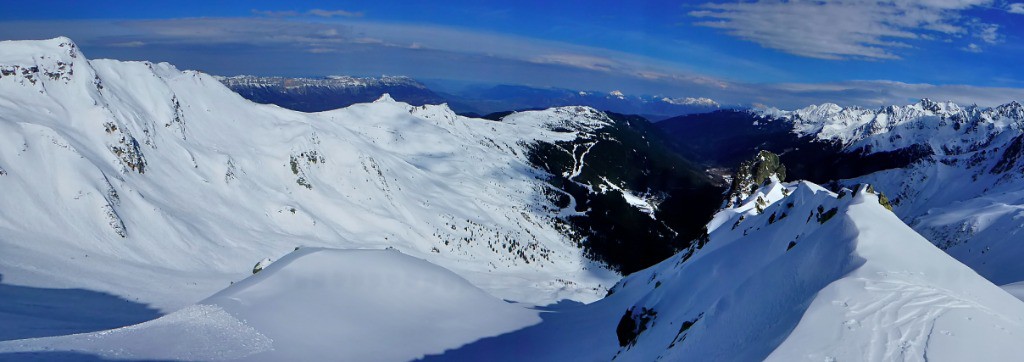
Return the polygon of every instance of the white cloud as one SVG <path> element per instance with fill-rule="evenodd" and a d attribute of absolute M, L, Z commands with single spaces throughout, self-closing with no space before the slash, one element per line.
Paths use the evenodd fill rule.
<path fill-rule="evenodd" d="M 619 66 L 614 61 L 601 57 L 577 54 L 552 54 L 535 57 L 529 61 L 542 64 L 554 64 L 563 65 L 597 71 L 609 71 Z"/>
<path fill-rule="evenodd" d="M 998 28 L 987 24 L 975 30 L 964 25 L 979 22 L 964 15 L 965 9 L 992 4 L 992 0 L 852 0 L 812 1 L 796 0 L 758 0 L 753 2 L 721 3 L 706 4 L 699 10 L 690 12 L 691 16 L 703 19 L 697 25 L 720 29 L 735 37 L 754 42 L 766 47 L 801 56 L 824 59 L 899 59 L 897 49 L 911 47 L 911 41 L 933 40 L 935 36 L 960 36 L 977 30 L 976 36 L 986 41 L 998 41 Z"/>
<path fill-rule="evenodd" d="M 1007 12 L 1017 14 L 1024 14 L 1024 3 L 1012 3 L 1007 6 Z"/>
<path fill-rule="evenodd" d="M 886 81 L 784 84 L 738 82 L 675 68 L 658 60 L 625 53 L 579 45 L 448 27 L 359 21 L 326 21 L 308 22 L 277 18 L 192 18 L 133 21 L 98 21 L 70 22 L 54 21 L 0 22 L 0 33 L 10 38 L 29 39 L 71 34 L 87 54 L 96 57 L 124 57 L 171 62 L 183 67 L 230 75 L 247 73 L 287 75 L 334 74 L 401 74 L 417 77 L 497 84 L 525 84 L 587 90 L 621 90 L 625 93 L 699 96 L 711 98 L 725 105 L 746 105 L 760 103 L 790 109 L 828 102 L 869 107 L 906 103 L 913 99 L 928 98 L 968 104 L 993 105 L 1024 99 L 1024 89 L 944 85 L 914 84 Z M 980 50 L 987 45 L 980 40 L 972 41 L 964 33 L 952 50 L 972 42 Z M 180 53 L 152 53 L 153 49 L 180 49 Z M 113 49 L 112 44 L 122 45 L 113 54 L 104 52 Z M 122 46 L 145 44 L 137 49 Z M 1004 84 L 1021 84 L 1012 79 Z"/>
<path fill-rule="evenodd" d="M 135 47 L 141 47 L 146 45 L 146 43 L 141 41 L 127 41 L 125 42 L 120 42 L 110 43 L 109 46 L 114 47 L 130 48 Z"/>
<path fill-rule="evenodd" d="M 981 47 L 974 43 L 969 44 L 963 48 L 960 49 L 967 52 L 976 53 L 981 53 L 982 51 Z"/>
<path fill-rule="evenodd" d="M 998 33 L 999 25 L 993 24 L 979 24 L 977 27 L 978 29 L 975 34 L 976 37 L 989 44 L 996 44 L 1002 41 L 1002 36 Z"/>
<path fill-rule="evenodd" d="M 351 18 L 358 17 L 362 17 L 364 14 L 361 12 L 354 12 L 343 10 L 333 10 L 313 9 L 309 11 L 308 10 L 307 14 L 321 17 L 347 17 Z"/>

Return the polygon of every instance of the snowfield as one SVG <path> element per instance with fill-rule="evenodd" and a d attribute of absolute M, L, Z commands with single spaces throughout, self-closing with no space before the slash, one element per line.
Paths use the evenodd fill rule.
<path fill-rule="evenodd" d="M 0 42 L 0 190 L 0 242 L 2 283 L 49 288 L 81 288 L 105 292 L 169 312 L 195 302 L 248 275 L 259 260 L 280 258 L 298 246 L 379 249 L 390 247 L 446 267 L 501 298 L 545 305 L 565 298 L 588 302 L 598 299 L 620 276 L 585 258 L 579 246 L 551 221 L 562 212 L 543 195 L 548 186 L 526 158 L 531 143 L 571 140 L 607 123 L 606 115 L 589 108 L 571 107 L 519 113 L 502 122 L 458 117 L 446 105 L 415 107 L 383 97 L 379 101 L 311 115 L 246 101 L 209 75 L 163 64 L 86 59 L 68 38 L 51 40 Z"/>
<path fill-rule="evenodd" d="M 537 311 L 497 299 L 444 268 L 391 250 L 344 250 L 303 248 L 286 256 L 255 275 L 231 286 L 201 302 L 152 321 L 115 330 L 67 336 L 0 342 L 0 351 L 28 352 L 61 350 L 81 352 L 116 359 L 203 360 L 359 360 L 404 361 L 442 352 L 485 337 L 496 335 L 541 322 Z"/>
<path fill-rule="evenodd" d="M 1 352 L 71 351 L 115 358 L 226 360 L 336 359 L 401 361 L 424 357 L 428 360 L 688 360 L 898 360 L 915 361 L 1012 360 L 1024 352 L 1019 340 L 1024 333 L 1024 303 L 982 278 L 923 239 L 880 204 L 868 186 L 835 194 L 808 182 L 783 184 L 775 179 L 735 208 L 722 210 L 710 224 L 705 247 L 683 253 L 621 280 L 608 297 L 589 305 L 565 306 L 542 310 L 497 300 L 446 269 L 395 251 L 341 250 L 302 248 L 198 304 L 150 322 L 105 332 L 0 342 Z"/>
<path fill-rule="evenodd" d="M 623 278 L 586 258 L 555 217 L 575 211 L 558 208 L 545 196 L 550 187 L 526 158 L 531 143 L 586 139 L 610 121 L 605 114 L 584 106 L 515 113 L 498 122 L 457 116 L 446 105 L 414 107 L 383 96 L 378 101 L 310 115 L 246 101 L 210 76 L 164 64 L 85 59 L 68 38 L 43 41 L 0 42 L 0 291 L 1 359 L 292 360 L 545 360 L 549 361 L 756 360 L 799 361 L 894 360 L 924 361 L 1015 360 L 1024 355 L 1024 303 L 1006 291 L 1019 294 L 1019 285 L 999 287 L 936 247 L 896 216 L 927 232 L 970 219 L 975 227 L 962 248 L 999 247 L 999 263 L 1009 263 L 1017 245 L 996 243 L 1017 218 L 1017 176 L 1004 172 L 971 180 L 943 175 L 964 161 L 923 163 L 916 168 L 869 175 L 884 191 L 901 187 L 893 173 L 933 173 L 970 191 L 950 196 L 934 180 L 913 193 L 899 192 L 895 215 L 884 206 L 873 186 L 860 185 L 834 193 L 809 182 L 782 183 L 776 175 L 717 213 L 691 247 L 658 264 Z M 808 121 L 800 129 L 876 149 L 895 149 L 903 143 L 929 140 L 909 134 L 881 144 L 883 125 L 911 125 L 856 116 L 841 124 Z M 623 198 L 639 210 L 656 211 L 656 197 L 622 189 Z M 76 311 L 95 308 L 128 325 L 120 328 L 92 320 L 97 311 L 76 315 Z M 994 118 L 973 126 L 1018 130 L 1016 123 Z M 1016 170 L 1017 158 L 980 158 Z M 987 140 L 1013 144 L 1014 134 L 1002 132 Z M 573 153 L 571 176 L 587 161 Z M 936 196 L 929 204 L 914 204 L 913 196 Z M 842 111 L 827 107 L 806 113 L 833 115 Z M 54 322 L 55 317 L 79 318 L 69 325 Z"/>

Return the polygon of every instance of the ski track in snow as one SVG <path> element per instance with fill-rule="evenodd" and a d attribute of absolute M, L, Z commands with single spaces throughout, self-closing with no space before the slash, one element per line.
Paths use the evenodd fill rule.
<path fill-rule="evenodd" d="M 923 361 L 927 360 L 925 354 L 936 320 L 950 309 L 959 308 L 977 308 L 977 305 L 952 296 L 947 292 L 894 279 L 879 280 L 859 279 L 865 283 L 865 291 L 873 294 L 870 301 L 848 305 L 848 321 L 847 328 L 855 328 L 863 323 L 873 326 L 867 357 L 871 360 L 888 360 Z M 887 273 L 878 273 L 883 277 Z"/>

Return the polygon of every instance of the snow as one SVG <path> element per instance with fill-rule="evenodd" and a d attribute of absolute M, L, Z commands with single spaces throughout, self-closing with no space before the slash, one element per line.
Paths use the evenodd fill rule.
<path fill-rule="evenodd" d="M 1019 299 L 1024 300 L 1024 281 L 1020 282 L 1017 282 L 1004 285 L 1000 287 L 1015 297 Z"/>
<path fill-rule="evenodd" d="M 378 78 L 368 77 L 355 77 L 340 75 L 334 75 L 321 78 L 295 78 L 273 77 L 263 77 L 248 75 L 241 75 L 228 77 L 216 76 L 215 78 L 229 87 L 251 87 L 266 88 L 279 87 L 289 89 L 319 88 L 334 89 L 362 88 L 398 85 L 423 89 L 427 89 L 424 85 L 411 78 L 402 76 L 382 76 Z"/>
<path fill-rule="evenodd" d="M 951 255 L 997 284 L 1010 283 L 1024 279 L 1024 267 L 1019 261 L 1024 252 L 1020 218 L 1024 215 L 1024 177 L 1019 176 L 1022 169 L 1019 145 L 1024 134 L 1024 107 L 1015 101 L 992 109 L 924 99 L 914 104 L 870 109 L 825 104 L 788 112 L 775 110 L 754 110 L 758 114 L 792 122 L 794 132 L 820 141 L 837 143 L 850 153 L 872 153 L 905 149 L 910 146 L 923 147 L 932 154 L 905 168 L 883 171 L 841 182 L 847 185 L 869 183 L 892 199 L 895 213 L 917 231 Z"/>
<path fill-rule="evenodd" d="M 689 359 L 726 360 L 1010 360 L 1024 353 L 1024 346 L 1016 342 L 1024 332 L 1024 304 L 933 246 L 882 206 L 866 186 L 836 194 L 806 182 L 782 184 L 776 181 L 762 188 L 737 207 L 721 210 L 709 227 L 709 243 L 703 248 L 680 254 L 620 280 L 610 296 L 589 305 L 558 305 L 545 311 L 501 301 L 440 266 L 392 250 L 344 250 L 300 248 L 255 274 L 192 306 L 153 321 L 114 330 L 66 336 L 0 342 L 1 352 L 70 351 L 108 358 L 231 360 L 413 360 L 611 360 L 636 361 Z M 650 311 L 645 328 L 621 345 L 616 333 L 624 312 Z"/>
<path fill-rule="evenodd" d="M 540 322 L 539 311 L 498 300 L 450 271 L 425 261 L 390 250 L 342 250 L 303 248 L 285 256 L 262 271 L 196 304 L 150 322 L 108 331 L 56 337 L 0 342 L 0 352 L 72 351 L 120 359 L 232 360 L 376 360 L 396 361 L 410 360 Z"/>
<path fill-rule="evenodd" d="M 664 97 L 660 99 L 663 102 L 675 105 L 686 105 L 697 106 L 712 107 L 716 108 L 721 107 L 719 103 L 710 98 L 701 97 L 693 98 L 695 97 L 676 98 L 672 98 Z"/>
<path fill-rule="evenodd" d="M 179 70 L 167 63 L 87 60 L 66 37 L 52 40 L 0 42 L 0 69 L 18 69 L 17 74 L 0 76 L 0 201 L 0 273 L 5 284 L 44 288 L 81 288 L 152 306 L 168 314 L 251 274 L 254 264 L 266 258 L 276 259 L 300 246 L 366 249 L 391 247 L 448 268 L 500 298 L 544 305 L 567 298 L 588 303 L 599 298 L 620 276 L 586 258 L 578 245 L 551 221 L 562 214 L 543 194 L 548 186 L 526 158 L 530 143 L 572 140 L 607 124 L 607 116 L 589 107 L 568 107 L 518 113 L 501 122 L 457 116 L 446 105 L 415 107 L 384 97 L 379 101 L 311 115 L 247 101 L 207 74 Z M 507 240 L 517 240 L 521 250 L 508 251 Z"/>
<path fill-rule="evenodd" d="M 621 194 L 623 198 L 628 204 L 649 215 L 653 220 L 656 210 L 657 212 L 657 207 L 653 199 L 647 199 L 636 195 L 629 190 L 617 185 L 606 178 L 602 177 L 605 185 Z"/>
<path fill-rule="evenodd" d="M 709 244 L 691 254 L 684 252 L 655 266 L 624 278 L 607 298 L 590 305 L 552 312 L 538 325 L 479 342 L 436 357 L 432 360 L 460 360 L 486 358 L 493 360 L 614 360 L 633 361 L 702 359 L 707 360 L 962 360 L 966 359 L 1011 360 L 1024 353 L 1024 346 L 1014 342 L 1024 331 L 1024 304 L 930 244 L 878 203 L 877 196 L 861 188 L 836 195 L 814 184 L 804 182 L 787 184 L 771 183 L 737 208 L 722 210 L 709 226 Z M 615 330 L 625 311 L 639 315 L 643 309 L 654 313 L 633 343 L 620 347 Z M 833 216 L 822 221 L 818 207 L 836 210 Z M 754 205 L 759 196 L 768 205 L 759 213 Z"/>
<path fill-rule="evenodd" d="M 389 99 L 311 115 L 245 101 L 210 76 L 160 63 L 86 60 L 66 37 L 44 41 L 0 43 L 0 198 L 0 296 L 0 322 L 5 326 L 39 325 L 32 335 L 5 334 L 0 353 L 37 353 L 44 359 L 57 350 L 113 359 L 237 360 L 683 360 L 1013 360 L 1024 354 L 1024 303 L 936 247 L 879 204 L 878 196 L 862 186 L 836 194 L 808 182 L 783 183 L 773 179 L 734 207 L 721 210 L 707 226 L 708 237 L 659 264 L 621 279 L 608 297 L 598 300 L 619 276 L 593 263 L 550 222 L 562 213 L 542 195 L 546 186 L 525 158 L 529 143 L 574 140 L 609 124 L 606 116 L 588 107 L 567 107 L 511 114 L 500 122 L 460 117 L 445 105 L 415 107 Z M 950 159 L 869 175 L 877 188 L 901 199 L 895 212 L 934 240 L 952 242 L 946 250 L 994 280 L 1024 281 L 1009 265 L 1019 254 L 1015 240 L 1023 197 L 1019 174 L 990 172 L 1002 154 L 984 155 L 980 166 L 967 163 L 982 144 L 1006 149 L 1020 132 L 1020 105 L 987 110 L 923 101 L 916 105 L 873 112 L 827 105 L 792 113 L 798 130 L 854 148 L 870 145 L 878 151 L 925 143 L 937 150 L 956 134 L 964 151 L 936 153 Z M 24 316 L 36 303 L 65 308 L 88 293 L 79 310 L 121 304 L 135 309 L 121 321 L 129 324 L 162 310 L 164 316 L 125 327 L 85 323 L 73 330 Z M 654 206 L 633 191 L 619 190 L 635 207 Z M 503 239 L 520 241 L 526 258 L 506 251 Z M 591 304 L 560 303 L 544 310 L 533 307 L 567 298 Z M 617 335 L 622 320 L 643 326 Z M 254 263 L 266 268 L 252 275 Z"/>
<path fill-rule="evenodd" d="M 0 353 L 16 353 L 35 352 L 50 353 L 60 351 L 74 351 L 102 357 L 108 359 L 211 360 L 237 360 L 258 353 L 272 350 L 273 341 L 217 306 L 205 305 L 194 305 L 145 323 L 106 331 L 62 336 L 0 342 Z"/>

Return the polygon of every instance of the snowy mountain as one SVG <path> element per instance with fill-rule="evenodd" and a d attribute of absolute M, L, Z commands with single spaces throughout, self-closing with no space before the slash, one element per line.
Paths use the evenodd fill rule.
<path fill-rule="evenodd" d="M 1018 219 L 1024 200 L 1024 180 L 1019 173 L 1024 167 L 1020 155 L 1024 141 L 1024 107 L 1015 102 L 992 108 L 934 102 L 926 99 L 911 105 L 868 109 L 825 104 L 792 111 L 761 109 L 748 112 L 720 112 L 714 115 L 685 117 L 659 124 L 681 144 L 687 145 L 683 153 L 709 164 L 724 167 L 764 149 L 779 153 L 791 176 L 826 183 L 849 186 L 869 182 L 889 197 L 897 215 L 926 238 L 997 284 L 1005 284 L 1024 280 L 1024 268 L 1017 260 L 1024 255 L 1024 238 Z M 706 143 L 730 144 L 732 154 L 700 149 Z"/>
<path fill-rule="evenodd" d="M 684 252 L 656 266 L 624 278 L 605 299 L 583 307 L 549 313 L 540 324 L 494 338 L 486 339 L 440 356 L 435 360 L 463 360 L 495 355 L 498 360 L 614 360 L 637 361 L 666 360 L 896 360 L 1011 360 L 1024 351 L 1015 341 L 1024 330 L 1024 304 L 934 247 L 885 209 L 866 186 L 836 194 L 806 182 L 782 184 L 773 179 L 736 207 L 721 211 L 710 224 L 705 246 L 691 253 Z"/>
<path fill-rule="evenodd" d="M 798 110 L 723 111 L 652 124 L 641 118 L 576 106 L 496 114 L 485 120 L 460 116 L 445 105 L 413 106 L 384 95 L 375 101 L 319 113 L 304 113 L 245 100 L 215 77 L 161 63 L 88 60 L 68 38 L 0 43 L 0 292 L 0 359 L 325 360 L 682 360 L 1008 360 L 1024 354 L 1024 302 L 994 285 L 1024 280 L 1017 218 L 1024 200 L 1024 107 L 1015 103 L 990 109 L 929 102 L 872 110 L 824 105 Z M 670 147 L 713 167 L 738 167 L 738 173 L 715 180 Z M 782 183 L 786 177 L 827 181 L 834 192 L 810 182 Z"/>
<path fill-rule="evenodd" d="M 707 98 L 672 98 L 664 96 L 627 94 L 617 90 L 609 92 L 555 88 L 542 88 L 514 85 L 498 85 L 496 86 L 477 86 L 446 93 L 446 98 L 455 110 L 461 113 L 485 114 L 510 110 L 518 110 L 580 105 L 592 107 L 604 111 L 626 114 L 641 115 L 652 121 L 656 121 L 687 114 L 711 112 L 722 108 L 717 102 Z"/>
<path fill-rule="evenodd" d="M 664 97 L 660 100 L 667 103 L 678 105 L 701 106 L 713 108 L 720 108 L 721 106 L 719 103 L 709 98 L 702 97 L 696 98 L 691 97 L 679 98 L 670 98 Z"/>
<path fill-rule="evenodd" d="M 439 104 L 446 103 L 459 114 L 476 116 L 512 110 L 531 110 L 570 106 L 589 106 L 600 110 L 628 114 L 639 114 L 655 121 L 684 114 L 709 112 L 720 109 L 721 105 L 708 98 L 672 98 L 661 96 L 648 96 L 626 95 L 620 91 L 602 92 L 536 88 L 524 86 L 502 85 L 487 87 L 472 87 L 467 90 L 447 92 L 436 92 L 417 80 L 402 76 L 362 77 L 336 76 L 312 78 L 265 77 L 243 75 L 228 77 L 215 77 L 245 98 L 258 103 L 275 104 L 284 108 L 306 112 L 319 112 L 345 107 L 353 104 L 371 102 L 386 93 L 399 101 L 414 105 Z"/>
<path fill-rule="evenodd" d="M 721 210 L 709 224 L 701 244 L 618 282 L 605 299 L 586 305 L 564 305 L 540 309 L 498 301 L 445 269 L 394 251 L 345 251 L 305 248 L 292 252 L 262 271 L 193 306 L 144 324 L 89 334 L 0 342 L 0 351 L 44 357 L 56 350 L 111 358 L 217 360 L 349 359 L 453 361 L 472 360 L 611 360 L 636 361 L 667 360 L 923 360 L 942 361 L 1014 359 L 1024 353 L 1018 337 L 1024 333 L 1024 304 L 930 244 L 886 209 L 869 185 L 834 193 L 808 182 L 783 183 L 773 174 L 740 204 Z"/>
<path fill-rule="evenodd" d="M 396 100 L 414 105 L 437 104 L 445 103 L 443 98 L 412 78 L 400 76 L 383 76 L 379 78 L 365 77 L 335 76 L 315 78 L 262 77 L 243 75 L 228 77 L 215 77 L 220 81 L 245 98 L 258 103 L 273 104 L 286 108 L 306 112 L 318 112 L 342 108 L 354 104 L 371 102 L 387 93 Z"/>
<path fill-rule="evenodd" d="M 714 209 L 713 203 L 692 201 L 686 213 L 672 211 L 706 190 L 720 191 L 704 174 L 677 156 L 657 155 L 658 149 L 647 143 L 646 122 L 617 120 L 588 107 L 567 107 L 516 113 L 497 121 L 460 117 L 443 105 L 412 106 L 384 96 L 376 101 L 327 112 L 303 113 L 247 101 L 212 76 L 193 71 L 181 71 L 168 64 L 86 59 L 70 39 L 0 42 L 0 189 L 0 282 L 39 289 L 79 288 L 173 312 L 249 275 L 258 261 L 261 267 L 301 246 L 347 249 L 394 249 L 451 270 L 491 294 L 504 299 L 540 304 L 566 299 L 588 302 L 600 298 L 623 272 L 644 268 L 686 247 Z M 585 151 L 618 155 L 634 162 L 605 165 L 590 159 Z M 635 218 L 656 226 L 661 238 L 646 238 L 648 230 L 636 229 Z M 629 257 L 633 246 L 640 250 L 646 259 Z M 7 299 L 1 302 L 19 305 L 22 299 Z M 609 213 L 629 216 L 622 219 L 608 218 Z M 541 164 L 548 159 L 569 162 Z"/>

